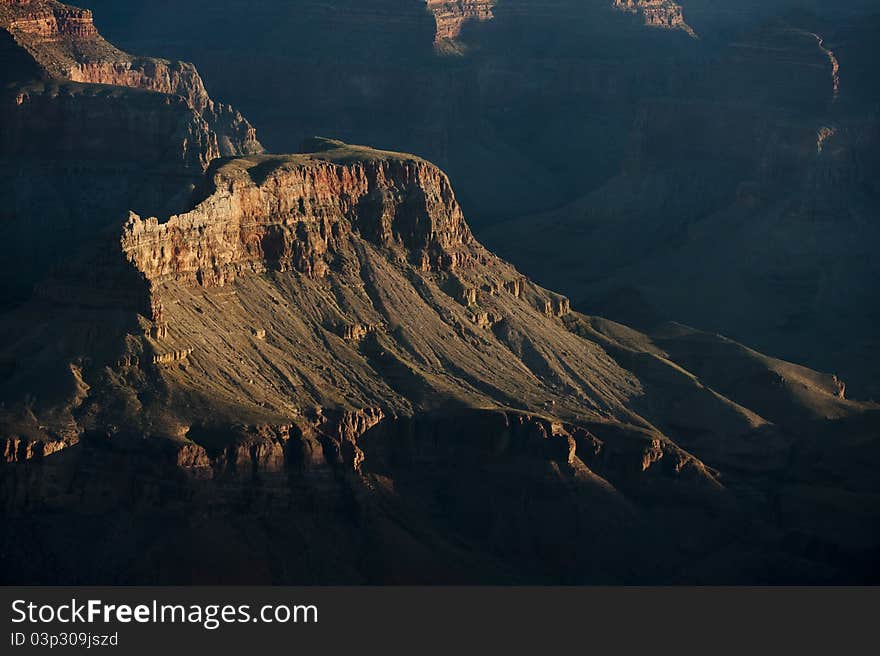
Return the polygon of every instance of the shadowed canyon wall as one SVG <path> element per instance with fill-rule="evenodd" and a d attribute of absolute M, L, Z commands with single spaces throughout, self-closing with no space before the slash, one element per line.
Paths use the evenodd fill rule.
<path fill-rule="evenodd" d="M 114 212 L 132 210 L 164 212 L 178 206 L 211 161 L 221 156 L 261 152 L 254 129 L 235 109 L 211 100 L 193 64 L 132 56 L 107 43 L 96 30 L 91 12 L 48 0 L 0 3 L 0 57 L 5 63 L 3 74 L 11 83 L 0 92 L 2 159 L 4 204 L 0 232 L 5 242 L 21 244 L 3 262 L 3 305 L 23 299 L 53 266 L 64 263 L 69 243 L 88 239 L 101 231 Z M 26 236 L 40 230 L 44 236 L 40 243 L 32 243 Z"/>

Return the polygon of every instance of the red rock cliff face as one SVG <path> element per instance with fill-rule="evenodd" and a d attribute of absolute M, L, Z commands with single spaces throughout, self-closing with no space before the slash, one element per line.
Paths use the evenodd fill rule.
<path fill-rule="evenodd" d="M 77 62 L 66 70 L 66 77 L 73 81 L 136 88 L 184 98 L 192 109 L 199 113 L 216 136 L 219 156 L 232 156 L 262 152 L 262 148 L 257 139 L 254 127 L 234 108 L 211 99 L 198 72 L 192 64 L 187 62 L 170 62 L 148 57 L 121 61 Z"/>
<path fill-rule="evenodd" d="M 355 161 L 328 161 L 308 156 L 288 156 L 239 161 L 219 167 L 213 176 L 214 192 L 190 212 L 172 217 L 162 224 L 155 218 L 143 219 L 133 214 L 126 227 L 122 245 L 131 261 L 151 280 L 169 276 L 210 285 L 223 285 L 239 270 L 295 270 L 318 279 L 326 274 L 329 260 L 352 230 L 376 245 L 399 247 L 402 255 L 425 270 L 450 269 L 466 261 L 472 237 L 445 174 L 433 165 L 414 157 L 399 157 L 388 155 Z M 275 168 L 266 179 L 260 179 L 260 169 Z"/>
<path fill-rule="evenodd" d="M 114 47 L 96 32 L 91 13 L 50 0 L 0 1 L 0 193 L 7 201 L 0 213 L 0 241 L 21 245 L 2 258 L 3 300 L 26 298 L 50 270 L 77 253 L 70 245 L 93 239 L 132 208 L 142 213 L 166 214 L 180 211 L 210 162 L 222 156 L 239 156 L 263 151 L 252 127 L 235 109 L 211 100 L 193 64 L 132 56 Z"/>
<path fill-rule="evenodd" d="M 225 156 L 262 152 L 254 129 L 237 111 L 210 98 L 198 73 L 192 64 L 151 58 L 134 57 L 116 48 L 101 37 L 94 26 L 92 12 L 71 7 L 52 0 L 8 0 L 0 4 L 0 27 L 10 34 L 16 46 L 24 50 L 49 77 L 76 82 L 127 87 L 182 97 L 195 112 L 199 114 L 217 135 L 218 152 Z"/>
<path fill-rule="evenodd" d="M 685 20 L 682 7 L 672 0 L 614 0 L 614 6 L 617 10 L 629 13 L 642 15 L 646 26 L 667 29 L 676 29 L 684 31 L 694 38 L 697 34 Z"/>
<path fill-rule="evenodd" d="M 17 14 L 11 21 L 11 28 L 16 31 L 45 39 L 57 39 L 67 37 L 81 38 L 99 36 L 94 25 L 91 11 L 67 6 L 52 6 L 47 3 L 42 3 L 31 0 L 6 0 L 0 4 L 21 9 L 22 13 Z"/>
<path fill-rule="evenodd" d="M 435 46 L 442 47 L 444 43 L 452 42 L 459 37 L 465 24 L 469 22 L 480 22 L 489 21 L 494 18 L 493 9 L 497 0 L 427 0 L 427 7 L 435 16 L 436 25 Z"/>

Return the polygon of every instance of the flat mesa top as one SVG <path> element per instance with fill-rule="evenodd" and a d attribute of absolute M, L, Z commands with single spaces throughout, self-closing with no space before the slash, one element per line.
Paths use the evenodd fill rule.
<path fill-rule="evenodd" d="M 299 153 L 283 154 L 262 154 L 216 160 L 212 166 L 214 174 L 219 174 L 225 177 L 234 177 L 246 172 L 254 181 L 264 180 L 273 172 L 287 168 L 306 166 L 317 160 L 342 165 L 360 162 L 398 162 L 429 163 L 416 155 L 397 152 L 380 150 L 364 146 L 347 144 L 338 140 L 315 137 L 302 142 Z"/>
<path fill-rule="evenodd" d="M 352 161 L 375 160 L 391 161 L 395 160 L 402 161 L 416 161 L 425 162 L 422 158 L 412 154 L 380 150 L 364 146 L 352 145 L 338 140 L 319 137 L 315 137 L 305 141 L 300 147 L 300 153 L 309 155 L 310 159 L 319 159 L 339 163 L 347 163 Z"/>

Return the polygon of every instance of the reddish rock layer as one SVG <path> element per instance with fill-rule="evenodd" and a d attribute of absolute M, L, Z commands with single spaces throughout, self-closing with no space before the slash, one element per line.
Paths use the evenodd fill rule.
<path fill-rule="evenodd" d="M 214 193 L 189 213 L 174 216 L 161 224 L 157 218 L 142 219 L 133 214 L 124 231 L 123 246 L 131 261 L 151 280 L 166 277 L 195 280 L 207 285 L 223 285 L 239 270 L 295 270 L 319 279 L 327 273 L 329 259 L 352 230 L 379 246 L 402 246 L 406 258 L 427 270 L 455 268 L 469 256 L 465 249 L 473 240 L 447 178 L 438 168 L 418 158 L 374 151 L 366 159 L 347 161 L 358 149 L 338 144 L 338 148 L 311 156 L 264 157 L 238 161 L 219 167 L 213 174 Z M 271 172 L 263 180 L 260 171 Z"/>
<path fill-rule="evenodd" d="M 441 47 L 446 43 L 452 42 L 459 37 L 465 24 L 469 22 L 483 22 L 494 19 L 493 9 L 497 0 L 427 0 L 427 9 L 434 14 L 436 23 L 435 45 Z"/>
<path fill-rule="evenodd" d="M 128 87 L 182 97 L 216 134 L 219 154 L 226 156 L 257 153 L 262 151 L 252 126 L 233 108 L 215 102 L 210 98 L 198 73 L 192 64 L 151 58 L 134 57 L 116 48 L 101 37 L 94 25 L 92 12 L 68 6 L 54 0 L 16 0 L 0 3 L 0 27 L 10 34 L 15 44 L 29 55 L 45 74 L 55 79 L 86 83 Z"/>
<path fill-rule="evenodd" d="M 43 39 L 56 39 L 66 37 L 82 38 L 87 37 L 97 37 L 98 33 L 94 25 L 91 11 L 60 5 L 56 6 L 32 0 L 4 0 L 0 5 L 0 16 L 9 17 L 9 26 L 12 30 Z M 22 10 L 20 13 L 13 13 L 10 8 Z"/>
<path fill-rule="evenodd" d="M 672 0 L 614 0 L 614 6 L 617 10 L 629 13 L 642 15 L 647 26 L 665 29 L 677 29 L 687 32 L 691 37 L 696 37 L 696 33 L 684 19 L 683 8 Z"/>

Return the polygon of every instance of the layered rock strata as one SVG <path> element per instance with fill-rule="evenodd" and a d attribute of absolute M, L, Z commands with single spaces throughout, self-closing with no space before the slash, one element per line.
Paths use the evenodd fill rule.
<path fill-rule="evenodd" d="M 696 33 L 693 29 L 685 20 L 682 6 L 671 0 L 614 0 L 613 7 L 619 11 L 641 15 L 646 26 L 664 29 L 674 29 L 683 31 L 692 37 L 697 37 Z"/>
<path fill-rule="evenodd" d="M 0 308 L 21 301 L 54 265 L 63 264 L 71 254 L 69 244 L 90 240 L 117 215 L 130 209 L 158 213 L 178 210 L 209 163 L 219 157 L 262 152 L 253 127 L 234 109 L 211 99 L 192 64 L 131 56 L 106 42 L 95 29 L 91 12 L 48 0 L 4 0 L 0 5 L 0 56 L 3 86 L 0 96 L 0 189 L 8 200 L 0 212 L 0 239 L 20 245 L 1 264 Z M 28 236 L 40 232 L 43 236 L 38 244 Z"/>
<path fill-rule="evenodd" d="M 4 0 L 0 5 L 0 27 L 10 35 L 16 46 L 24 50 L 48 77 L 59 80 L 141 89 L 182 98 L 205 122 L 210 130 L 216 134 L 217 146 L 207 157 L 224 155 L 251 154 L 262 150 L 253 128 L 237 111 L 210 98 L 195 67 L 190 63 L 132 56 L 116 48 L 101 37 L 94 25 L 92 12 L 68 6 L 54 0 Z"/>
<path fill-rule="evenodd" d="M 493 10 L 497 0 L 426 0 L 427 8 L 434 16 L 436 22 L 435 47 L 441 49 L 455 43 L 467 23 L 491 21 L 494 17 Z"/>

